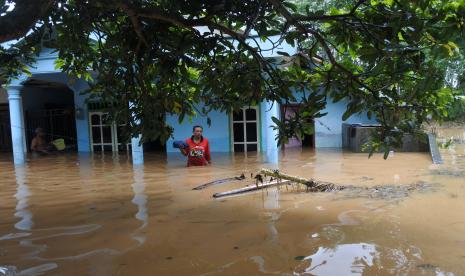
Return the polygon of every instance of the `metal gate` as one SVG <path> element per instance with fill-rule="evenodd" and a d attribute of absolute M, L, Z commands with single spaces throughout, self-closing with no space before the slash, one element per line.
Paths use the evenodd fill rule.
<path fill-rule="evenodd" d="M 4 104 L 6 105 L 0 105 L 0 151 L 12 151 L 12 146 L 11 129 L 10 124 L 9 109 L 8 104 Z"/>
<path fill-rule="evenodd" d="M 70 148 L 76 148 L 77 142 L 77 138 L 74 112 L 74 108 L 66 108 L 64 109 L 54 109 L 31 111 L 26 111 L 26 134 L 28 149 L 35 134 L 35 129 L 39 127 L 43 128 L 49 140 L 55 140 L 53 139 L 63 138 L 67 147 Z"/>

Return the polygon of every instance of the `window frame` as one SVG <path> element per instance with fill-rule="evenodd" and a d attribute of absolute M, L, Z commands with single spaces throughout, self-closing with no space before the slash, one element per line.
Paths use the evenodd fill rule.
<path fill-rule="evenodd" d="M 234 120 L 233 112 L 231 112 L 230 119 L 231 151 L 235 153 L 234 147 L 236 144 L 243 145 L 245 153 L 250 152 L 261 152 L 260 142 L 261 144 L 260 129 L 260 114 L 258 106 L 249 106 L 241 108 L 242 114 L 242 120 Z M 234 123 L 243 123 L 243 142 L 238 142 L 234 141 Z M 247 141 L 247 123 L 256 123 L 256 141 L 250 142 Z M 256 116 L 255 120 L 247 120 L 246 115 L 246 110 L 251 109 L 256 111 Z M 256 151 L 247 151 L 247 144 L 256 145 L 257 149 Z"/>
<path fill-rule="evenodd" d="M 122 126 L 115 123 L 117 122 L 105 123 L 103 121 L 103 117 L 108 114 L 108 112 L 102 111 L 90 111 L 88 115 L 89 121 L 89 132 L 90 144 L 91 152 L 95 152 L 94 146 L 100 146 L 100 152 L 105 152 L 105 146 L 111 146 L 112 149 L 111 152 L 119 152 L 119 146 L 125 146 L 118 139 L 118 126 Z M 110 127 L 111 133 L 111 143 L 103 143 L 103 126 Z M 99 127 L 100 131 L 100 143 L 94 143 L 93 136 L 93 127 Z M 100 119 L 100 124 L 93 124 L 92 119 L 92 115 L 99 115 Z M 130 143 L 126 145 L 126 151 L 128 152 L 130 149 Z"/>

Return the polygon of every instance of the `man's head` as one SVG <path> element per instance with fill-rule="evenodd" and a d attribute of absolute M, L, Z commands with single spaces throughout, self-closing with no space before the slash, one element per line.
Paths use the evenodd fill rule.
<path fill-rule="evenodd" d="M 197 138 L 198 138 L 202 137 L 203 129 L 203 127 L 199 125 L 197 125 L 193 127 L 193 136 Z"/>
<path fill-rule="evenodd" d="M 35 134 L 38 136 L 44 136 L 45 134 L 45 132 L 43 128 L 39 127 L 35 129 Z"/>

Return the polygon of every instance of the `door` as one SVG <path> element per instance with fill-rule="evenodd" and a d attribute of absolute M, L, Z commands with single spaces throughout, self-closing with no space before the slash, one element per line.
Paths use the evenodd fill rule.
<path fill-rule="evenodd" d="M 239 111 L 233 112 L 232 119 L 232 132 L 233 136 L 232 147 L 234 152 L 246 152 L 259 151 L 259 134 L 258 113 L 258 109 L 255 107 L 249 107 L 247 108 L 243 108 Z"/>
<path fill-rule="evenodd" d="M 282 109 L 283 117 L 287 119 L 294 117 L 296 112 L 297 112 L 299 107 L 296 105 L 283 105 L 283 111 Z M 284 148 L 293 148 L 302 147 L 302 141 L 300 140 L 296 137 L 292 137 L 288 138 L 288 143 L 284 144 Z"/>
<path fill-rule="evenodd" d="M 114 122 L 107 120 L 108 114 L 109 113 L 96 111 L 94 112 L 89 112 L 90 122 L 89 120 L 90 128 L 91 150 L 94 152 L 113 151 L 111 152 L 124 151 L 128 151 L 130 148 L 130 144 L 125 142 L 121 136 L 124 125 L 118 125 Z"/>
<path fill-rule="evenodd" d="M 288 143 L 283 145 L 283 148 L 294 148 L 309 147 L 313 148 L 315 144 L 315 140 L 314 142 L 315 137 L 314 135 L 310 135 L 304 134 L 304 136 L 302 140 L 300 140 L 296 137 L 292 137 L 288 138 Z M 282 105 L 281 110 L 281 114 L 282 118 L 284 118 L 288 119 L 293 117 L 298 112 L 301 107 L 300 105 L 296 104 L 290 104 L 286 105 Z M 313 119 L 312 122 L 313 124 Z"/>

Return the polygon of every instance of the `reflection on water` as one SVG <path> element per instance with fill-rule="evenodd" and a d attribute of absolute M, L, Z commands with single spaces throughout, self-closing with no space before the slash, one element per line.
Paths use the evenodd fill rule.
<path fill-rule="evenodd" d="M 15 229 L 22 230 L 26 231 L 31 230 L 33 224 L 32 217 L 32 213 L 27 209 L 29 205 L 28 202 L 28 197 L 30 196 L 30 192 L 28 186 L 26 182 L 25 171 L 25 167 L 21 166 L 15 166 L 15 172 L 17 187 L 17 192 L 14 197 L 17 199 L 16 210 L 15 216 L 20 218 L 21 220 L 15 224 Z"/>
<path fill-rule="evenodd" d="M 213 154 L 213 166 L 186 169 L 184 157 L 178 154 L 146 154 L 144 166 L 132 166 L 130 157 L 125 155 L 60 155 L 28 160 L 27 167 L 13 167 L 10 155 L 0 153 L 0 267 L 11 266 L 23 274 L 130 275 L 209 275 L 213 274 L 238 275 L 274 274 L 283 275 L 301 274 L 314 275 L 464 275 L 465 247 L 465 199 L 465 147 L 463 130 L 441 130 L 440 137 L 453 137 L 456 142 L 450 148 L 441 150 L 445 165 L 432 165 L 429 155 L 424 153 L 395 153 L 386 161 L 379 154 L 370 159 L 365 155 L 331 149 L 305 150 L 290 150 L 260 154 Z M 408 185 L 419 181 L 442 184 L 439 189 L 425 193 L 415 193 L 396 201 L 356 196 L 345 191 L 334 193 L 306 193 L 297 187 L 285 186 L 218 200 L 211 199 L 214 193 L 253 184 L 250 180 L 214 186 L 204 190 L 192 191 L 193 187 L 218 179 L 257 172 L 261 167 L 278 169 L 287 173 L 343 185 L 371 186 L 380 185 Z"/>
<path fill-rule="evenodd" d="M 311 264 L 304 272 L 315 275 L 362 275 L 365 269 L 374 265 L 374 259 L 379 259 L 379 255 L 374 244 L 358 243 L 360 244 L 344 244 L 338 245 L 334 248 L 329 248 L 319 247 L 317 252 L 305 258 L 305 260 L 310 260 Z"/>
<path fill-rule="evenodd" d="M 134 196 L 131 202 L 137 206 L 137 212 L 135 218 L 141 221 L 142 223 L 138 230 L 146 227 L 148 223 L 148 217 L 146 203 L 147 205 L 147 197 L 145 194 L 144 170 L 142 165 L 134 165 L 134 183 L 132 186 Z M 134 234 L 133 237 L 136 240 L 141 244 L 145 242 L 146 237 L 141 234 Z"/>

